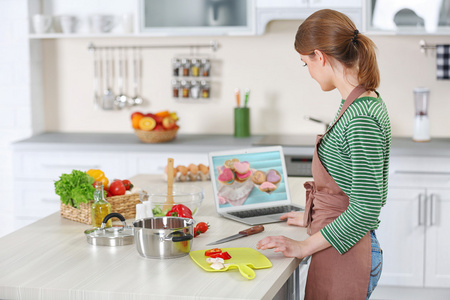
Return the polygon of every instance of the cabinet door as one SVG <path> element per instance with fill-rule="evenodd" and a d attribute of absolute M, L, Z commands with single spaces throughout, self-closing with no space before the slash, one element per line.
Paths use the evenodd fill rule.
<path fill-rule="evenodd" d="M 382 208 L 380 216 L 381 223 L 376 233 L 383 250 L 383 269 L 379 284 L 384 285 L 419 286 L 423 285 L 424 264 L 425 216 L 425 189 L 400 188 L 390 187 L 386 205 Z"/>
<path fill-rule="evenodd" d="M 427 219 L 426 242 L 426 258 L 425 281 L 425 287 L 450 287 L 450 256 L 449 252 L 450 246 L 450 217 L 450 189 L 430 189 L 428 192 Z"/>

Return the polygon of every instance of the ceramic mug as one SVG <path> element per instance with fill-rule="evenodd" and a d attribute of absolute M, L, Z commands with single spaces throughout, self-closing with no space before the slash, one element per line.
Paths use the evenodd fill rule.
<path fill-rule="evenodd" d="M 132 33 L 133 31 L 133 15 L 131 14 L 123 14 L 121 17 L 121 22 L 122 28 L 124 33 Z"/>
<path fill-rule="evenodd" d="M 79 21 L 77 17 L 69 15 L 64 15 L 59 17 L 59 20 L 62 32 L 65 33 L 73 33 L 76 31 Z"/>
<path fill-rule="evenodd" d="M 94 33 L 101 33 L 110 32 L 113 28 L 115 25 L 116 21 L 114 16 L 106 15 L 91 15 L 90 18 L 91 31 Z"/>
<path fill-rule="evenodd" d="M 33 16 L 32 19 L 33 26 L 35 33 L 40 34 L 47 33 L 49 30 L 52 23 L 52 17 L 48 15 L 37 14 Z"/>

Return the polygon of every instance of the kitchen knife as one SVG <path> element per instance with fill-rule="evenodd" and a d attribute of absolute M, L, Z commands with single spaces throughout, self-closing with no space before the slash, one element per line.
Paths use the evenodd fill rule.
<path fill-rule="evenodd" d="M 222 239 L 212 242 L 206 245 L 206 246 L 224 243 L 229 241 L 244 237 L 258 233 L 264 231 L 264 227 L 262 225 L 258 225 L 239 232 L 239 233 Z"/>

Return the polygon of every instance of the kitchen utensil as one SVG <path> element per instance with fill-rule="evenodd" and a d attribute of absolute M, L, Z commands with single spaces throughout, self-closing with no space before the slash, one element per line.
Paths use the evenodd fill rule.
<path fill-rule="evenodd" d="M 52 16 L 39 14 L 35 14 L 37 15 L 33 15 L 32 20 L 33 26 L 35 33 L 39 34 L 43 34 L 48 32 L 52 24 Z"/>
<path fill-rule="evenodd" d="M 168 209 L 173 206 L 174 202 L 173 195 L 173 172 L 174 174 L 173 166 L 174 162 L 173 158 L 168 158 L 167 171 L 167 198 L 165 203 L 163 207 L 163 210 Z"/>
<path fill-rule="evenodd" d="M 206 246 L 219 244 L 244 237 L 258 233 L 259 233 L 265 230 L 264 229 L 263 225 L 258 225 L 241 231 L 237 234 L 218 240 L 210 243 L 206 245 Z"/>
<path fill-rule="evenodd" d="M 116 19 L 114 16 L 110 15 L 92 15 L 89 17 L 91 29 L 92 34 L 93 33 L 104 33 L 109 32 L 113 29 L 116 24 Z"/>
<path fill-rule="evenodd" d="M 133 54 L 133 80 L 134 96 L 133 98 L 129 98 L 129 106 L 141 105 L 142 104 L 144 100 L 143 99 L 140 95 L 140 87 L 141 81 L 140 83 L 142 72 L 142 63 L 141 54 L 139 49 L 134 49 Z"/>
<path fill-rule="evenodd" d="M 204 198 L 204 191 L 199 185 L 181 183 L 173 185 L 173 195 L 174 204 L 183 204 L 191 210 L 194 217 L 198 212 Z M 163 210 L 163 206 L 166 202 L 167 198 L 167 186 L 160 184 L 156 185 L 142 186 L 142 190 L 139 194 L 140 199 L 150 202 L 151 208 L 155 217 L 161 216 L 165 216 L 171 208 L 171 205 L 165 210 Z"/>
<path fill-rule="evenodd" d="M 248 279 L 254 279 L 255 275 L 254 269 L 259 269 L 268 268 L 272 267 L 272 264 L 268 258 L 259 252 L 254 249 L 250 248 L 221 248 L 222 252 L 227 252 L 231 255 L 231 259 L 225 261 L 225 264 L 229 264 L 225 268 L 218 270 L 211 268 L 209 263 L 206 261 L 205 250 L 199 250 L 190 252 L 189 254 L 193 261 L 199 266 L 206 271 L 211 272 L 223 272 L 227 271 L 231 269 L 239 269 L 242 276 Z"/>
<path fill-rule="evenodd" d="M 94 49 L 94 98 L 94 109 L 98 109 L 100 105 L 100 92 L 99 79 L 101 78 L 100 74 L 101 66 L 100 62 L 99 53 Z"/>
<path fill-rule="evenodd" d="M 105 73 L 106 89 L 104 92 L 101 105 L 103 110 L 112 110 L 114 107 L 114 102 L 115 96 L 112 90 L 111 85 L 111 77 L 113 77 L 113 68 L 114 62 L 112 52 L 108 53 L 110 57 L 108 59 L 108 54 L 105 49 L 105 69 L 106 69 Z"/>
<path fill-rule="evenodd" d="M 87 242 L 93 245 L 98 246 L 119 246 L 132 244 L 134 241 L 134 231 L 133 227 L 127 226 L 125 219 L 121 214 L 117 213 L 109 213 L 104 219 L 100 228 L 93 228 L 85 231 Z M 123 226 L 119 227 L 113 226 L 114 227 L 105 228 L 106 224 L 108 220 L 115 217 L 119 218 L 122 222 Z"/>
<path fill-rule="evenodd" d="M 63 16 L 59 16 L 59 22 L 63 33 L 72 33 L 76 32 L 79 21 L 77 17 L 76 16 L 68 15 L 61 15 Z"/>
<path fill-rule="evenodd" d="M 136 248 L 138 252 L 142 257 L 149 258 L 158 258 L 162 259 L 169 258 L 176 258 L 188 255 L 192 245 L 194 230 L 194 225 L 195 221 L 193 219 L 174 217 L 151 217 L 137 220 L 133 222 Z"/>
<path fill-rule="evenodd" d="M 123 91 L 124 89 L 125 66 L 125 50 L 123 49 L 122 48 L 119 54 L 119 72 L 118 81 L 119 95 L 117 95 L 114 101 L 114 108 L 117 109 L 121 109 L 127 106 L 128 100 L 128 96 L 125 95 Z"/>
<path fill-rule="evenodd" d="M 426 142 L 430 141 L 429 125 L 428 112 L 428 107 L 430 90 L 427 88 L 415 88 L 414 90 L 415 112 L 414 133 L 413 137 L 413 141 L 418 142 Z"/>

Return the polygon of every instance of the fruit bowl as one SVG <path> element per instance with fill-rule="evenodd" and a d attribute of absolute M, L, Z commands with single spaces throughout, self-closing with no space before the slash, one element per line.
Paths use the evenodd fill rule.
<path fill-rule="evenodd" d="M 162 143 L 170 141 L 174 139 L 176 139 L 175 138 L 177 134 L 178 128 L 175 128 L 175 129 L 159 131 L 152 130 L 152 131 L 138 129 L 134 129 L 136 134 L 140 141 L 144 142 L 145 143 Z"/>
<path fill-rule="evenodd" d="M 166 216 L 167 212 L 171 209 L 173 205 L 182 204 L 188 207 L 191 211 L 193 216 L 197 214 L 204 198 L 204 192 L 202 188 L 196 185 L 178 184 L 173 184 L 173 196 L 174 204 L 165 204 L 167 197 L 167 185 L 155 185 L 143 187 L 141 192 L 139 194 L 140 201 L 149 201 L 154 217 L 162 216 Z"/>

